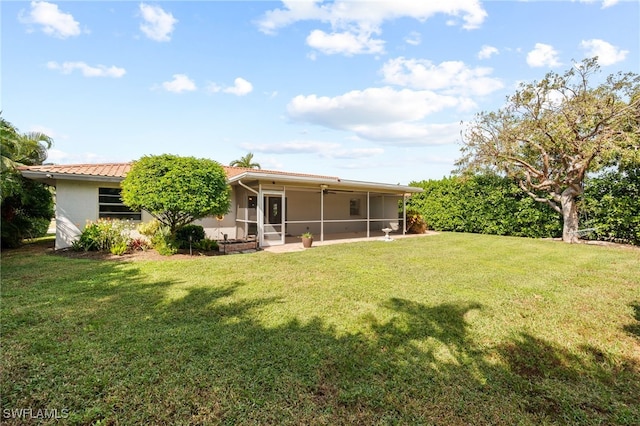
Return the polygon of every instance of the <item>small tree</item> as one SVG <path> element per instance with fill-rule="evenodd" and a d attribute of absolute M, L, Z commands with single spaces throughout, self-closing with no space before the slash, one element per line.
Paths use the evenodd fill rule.
<path fill-rule="evenodd" d="M 611 75 L 600 85 L 592 88 L 588 80 L 599 70 L 596 57 L 577 64 L 562 75 L 550 72 L 542 81 L 521 85 L 519 90 L 509 98 L 506 106 L 498 112 L 480 113 L 465 134 L 462 150 L 463 156 L 457 163 L 460 171 L 476 171 L 485 168 L 518 178 L 520 188 L 535 200 L 546 204 L 563 216 L 563 241 L 576 242 L 579 222 L 577 199 L 584 192 L 583 183 L 587 172 L 598 170 L 616 158 L 636 154 L 639 130 L 637 125 L 640 109 L 640 76 L 631 73 Z"/>
<path fill-rule="evenodd" d="M 181 226 L 203 217 L 226 214 L 230 207 L 230 192 L 225 171 L 217 162 L 207 159 L 201 159 L 164 154 L 156 156 L 145 156 L 135 162 L 122 183 L 122 198 L 124 203 L 135 210 L 145 210 L 170 229 L 172 234 Z"/>

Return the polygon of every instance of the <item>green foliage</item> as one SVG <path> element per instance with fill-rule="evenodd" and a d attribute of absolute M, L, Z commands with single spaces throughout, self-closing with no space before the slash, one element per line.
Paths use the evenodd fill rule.
<path fill-rule="evenodd" d="M 422 215 L 431 228 L 435 230 L 532 237 L 556 237 L 560 235 L 561 225 L 557 214 L 551 209 L 536 202 L 524 194 L 513 180 L 488 174 L 468 177 L 451 177 L 414 183 L 412 185 L 424 189 L 423 193 L 413 195 L 408 203 L 408 211 L 417 211 Z"/>
<path fill-rule="evenodd" d="M 130 222 L 126 221 L 106 219 L 100 219 L 95 222 L 88 222 L 78 240 L 72 244 L 72 249 L 80 251 L 109 251 L 115 254 L 124 254 L 127 250 L 130 239 L 130 231 L 132 227 Z"/>
<path fill-rule="evenodd" d="M 53 200 L 51 193 L 46 185 L 26 179 L 13 173 L 4 173 L 11 175 L 16 185 L 15 190 L 10 196 L 4 197 L 0 208 L 1 222 L 1 228 L 0 233 L 2 241 L 2 247 L 17 247 L 23 239 L 39 237 L 46 234 L 49 224 L 54 215 Z"/>
<path fill-rule="evenodd" d="M 152 237 L 152 244 L 154 249 L 160 254 L 165 256 L 169 256 L 175 254 L 178 250 L 178 246 L 175 240 L 175 236 L 171 232 L 170 228 L 166 226 L 161 226 L 157 231 Z"/>
<path fill-rule="evenodd" d="M 164 154 L 155 156 L 145 156 L 135 162 L 122 183 L 122 198 L 124 203 L 134 210 L 144 210 L 150 213 L 164 225 L 169 227 L 172 233 L 181 226 L 203 217 L 227 214 L 230 207 L 230 190 L 224 168 L 214 161 L 207 159 L 201 159 Z"/>
<path fill-rule="evenodd" d="M 150 238 L 154 236 L 160 229 L 163 225 L 157 219 L 153 219 L 152 221 L 140 223 L 137 228 L 137 231 L 141 234 Z"/>
<path fill-rule="evenodd" d="M 113 244 L 110 248 L 110 252 L 115 255 L 121 256 L 125 254 L 128 250 L 129 246 L 126 241 L 122 241 L 115 244 Z"/>
<path fill-rule="evenodd" d="M 599 175 L 586 180 L 584 197 L 582 203 L 584 228 L 595 228 L 596 232 L 584 237 L 595 239 L 640 245 L 640 164 L 620 169 L 610 170 Z"/>
<path fill-rule="evenodd" d="M 489 170 L 514 177 L 525 192 L 538 202 L 546 204 L 564 216 L 563 241 L 574 242 L 579 225 L 576 203 L 582 194 L 585 176 L 590 172 L 596 172 L 609 165 L 612 158 L 632 158 L 636 156 L 640 130 L 638 123 L 640 104 L 640 75 L 633 73 L 620 73 L 609 76 L 596 86 L 592 77 L 601 71 L 596 58 L 588 58 L 573 66 L 562 75 L 550 71 L 542 80 L 521 84 L 516 93 L 508 98 L 505 106 L 496 112 L 481 112 L 466 128 L 461 151 L 463 157 L 457 161 L 458 171 L 472 174 Z"/>
<path fill-rule="evenodd" d="M 218 245 L 217 241 L 208 238 L 204 238 L 196 243 L 193 248 L 203 251 L 214 251 L 218 249 Z"/>
<path fill-rule="evenodd" d="M 186 249 L 184 248 L 189 248 L 191 242 L 192 248 L 196 242 L 197 243 L 206 237 L 205 232 L 203 227 L 199 225 L 189 224 L 190 225 L 185 225 L 177 229 L 176 232 L 175 240 L 179 248 Z M 191 240 L 189 239 L 191 236 Z"/>
<path fill-rule="evenodd" d="M 230 164 L 230 166 L 234 167 L 238 167 L 254 169 L 261 169 L 261 167 L 259 163 L 253 162 L 253 160 L 254 154 L 250 152 L 244 156 L 237 160 L 233 160 Z"/>
<path fill-rule="evenodd" d="M 53 216 L 53 198 L 45 185 L 23 178 L 17 170 L 17 166 L 42 164 L 47 155 L 47 150 L 52 144 L 52 139 L 46 135 L 36 132 L 22 134 L 11 123 L 0 117 L 0 175 L 1 229 L 2 247 L 17 247 L 23 239 L 38 237 L 44 235 Z"/>

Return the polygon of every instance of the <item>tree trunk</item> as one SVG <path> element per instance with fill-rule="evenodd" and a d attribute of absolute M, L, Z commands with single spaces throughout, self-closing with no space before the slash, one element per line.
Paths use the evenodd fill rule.
<path fill-rule="evenodd" d="M 576 197 L 582 192 L 580 186 L 570 186 L 562 192 L 561 199 L 561 203 L 563 219 L 563 241 L 569 243 L 577 243 L 579 239 L 578 233 L 579 225 L 578 210 L 577 208 Z"/>

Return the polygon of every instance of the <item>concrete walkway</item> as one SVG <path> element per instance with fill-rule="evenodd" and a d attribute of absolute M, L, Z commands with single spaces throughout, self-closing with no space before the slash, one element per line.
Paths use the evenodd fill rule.
<path fill-rule="evenodd" d="M 345 234 L 332 235 L 324 241 L 322 242 L 314 240 L 313 244 L 311 248 L 329 245 L 368 241 L 384 241 L 384 233 L 376 234 L 376 235 L 372 232 L 370 238 L 353 236 Z M 263 247 L 263 251 L 274 253 L 281 253 L 302 251 L 305 250 L 300 239 L 296 237 L 286 237 L 286 244 L 267 247 Z M 423 234 L 408 234 L 404 235 L 400 234 L 390 234 L 390 237 L 394 240 L 408 238 L 424 237 L 428 236 L 437 235 L 438 233 L 434 231 L 428 231 Z M 389 241 L 388 243 L 393 243 L 393 241 Z"/>

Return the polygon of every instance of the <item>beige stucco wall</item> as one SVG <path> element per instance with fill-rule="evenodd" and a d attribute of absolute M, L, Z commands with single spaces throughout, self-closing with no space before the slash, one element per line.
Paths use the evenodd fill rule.
<path fill-rule="evenodd" d="M 98 219 L 98 187 L 95 183 L 76 181 L 59 181 L 56 186 L 56 239 L 55 248 L 60 249 L 70 247 L 74 241 L 78 238 L 88 221 L 92 221 Z"/>

